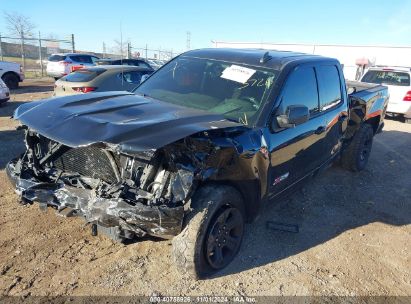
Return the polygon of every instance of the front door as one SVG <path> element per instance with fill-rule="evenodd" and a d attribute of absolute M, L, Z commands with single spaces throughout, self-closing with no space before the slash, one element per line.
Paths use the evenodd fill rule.
<path fill-rule="evenodd" d="M 275 115 L 279 115 L 284 114 L 288 106 L 295 105 L 304 105 L 308 107 L 310 111 L 310 119 L 303 123 L 292 128 L 287 128 L 271 133 L 269 138 L 268 147 L 270 154 L 270 168 L 269 172 L 270 190 L 270 197 L 274 196 L 310 173 L 326 161 L 330 153 L 325 139 L 326 133 L 326 122 L 324 117 L 320 111 L 317 79 L 314 66 L 310 65 L 302 65 L 296 67 L 290 74 L 279 96 L 280 103 L 279 107 L 276 111 Z"/>

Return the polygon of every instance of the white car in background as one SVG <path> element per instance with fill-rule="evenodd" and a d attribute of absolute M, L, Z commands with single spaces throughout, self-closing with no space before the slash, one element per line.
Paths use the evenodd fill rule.
<path fill-rule="evenodd" d="M 1 105 L 6 102 L 10 99 L 10 92 L 8 88 L 4 82 L 3 82 L 1 78 L 0 79 L 0 105 Z"/>
<path fill-rule="evenodd" d="M 390 96 L 387 111 L 388 114 L 399 115 L 403 116 L 406 123 L 411 123 L 411 67 L 383 66 L 376 66 L 374 67 L 370 67 L 366 73 L 362 76 L 361 82 L 364 82 L 384 85 L 388 87 Z"/>
<path fill-rule="evenodd" d="M 47 75 L 52 77 L 56 79 L 56 80 L 72 72 L 72 66 L 79 67 L 84 66 L 86 67 L 95 65 L 95 61 L 100 59 L 99 57 L 92 55 L 88 54 L 74 53 L 65 53 L 63 54 L 53 54 L 48 58 L 47 69 Z"/>
<path fill-rule="evenodd" d="M 20 81 L 21 83 L 24 79 L 24 75 L 21 64 L 16 63 L 12 62 L 0 61 L 0 79 L 6 84 L 9 89 L 17 89 Z"/>

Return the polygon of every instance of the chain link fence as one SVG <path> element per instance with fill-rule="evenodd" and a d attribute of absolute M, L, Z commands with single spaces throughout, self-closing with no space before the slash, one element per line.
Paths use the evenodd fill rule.
<path fill-rule="evenodd" d="M 0 60 L 5 61 L 10 61 L 20 63 L 27 78 L 45 76 L 47 60 L 50 54 L 56 53 L 75 52 L 74 35 L 70 35 L 68 40 L 52 39 L 46 39 L 41 37 L 40 32 L 38 37 L 13 37 L 0 35 Z"/>
<path fill-rule="evenodd" d="M 39 32 L 38 37 L 11 37 L 0 34 L 0 60 L 20 63 L 27 78 L 33 78 L 46 76 L 46 69 L 49 55 L 57 53 L 73 53 L 71 52 L 92 54 L 101 58 L 109 58 L 113 59 L 128 58 L 140 58 L 148 60 L 158 60 L 165 62 L 173 58 L 182 52 L 165 49 L 158 49 L 150 48 L 147 44 L 143 47 L 134 47 L 129 43 L 125 43 L 122 50 L 120 49 L 115 52 L 107 52 L 103 42 L 103 52 L 100 53 L 76 50 L 75 45 L 74 35 L 69 35 L 67 39 L 63 40 L 59 39 L 42 38 Z"/>

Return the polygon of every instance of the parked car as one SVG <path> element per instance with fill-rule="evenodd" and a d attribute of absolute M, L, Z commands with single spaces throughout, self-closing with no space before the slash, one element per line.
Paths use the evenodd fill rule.
<path fill-rule="evenodd" d="M 47 75 L 52 77 L 56 79 L 56 80 L 72 72 L 72 67 L 79 66 L 84 66 L 86 67 L 95 65 L 95 61 L 99 59 L 99 57 L 93 55 L 77 53 L 66 53 L 62 54 L 55 54 L 51 55 L 48 59 L 47 68 Z"/>
<path fill-rule="evenodd" d="M 10 99 L 10 93 L 9 89 L 6 85 L 2 80 L 0 77 L 0 105 L 6 102 Z"/>
<path fill-rule="evenodd" d="M 118 240 L 149 235 L 164 238 L 173 238 L 173 259 L 180 270 L 195 277 L 207 276 L 223 268 L 230 263 L 240 248 L 246 221 L 252 221 L 268 200 L 285 194 L 303 181 L 341 158 L 342 165 L 353 172 L 364 169 L 369 159 L 374 135 L 382 130 L 389 90 L 383 86 L 348 82 L 348 87 L 355 92 L 348 96 L 340 63 L 335 59 L 297 53 L 246 49 L 206 49 L 189 51 L 175 58 L 151 76 L 133 92 L 107 92 L 65 97 L 23 104 L 13 114 L 26 128 L 26 152 L 9 163 L 6 170 L 24 204 L 38 202 L 44 207 L 53 206 L 60 214 L 81 215 L 90 223 L 94 234 L 103 232 Z"/>
<path fill-rule="evenodd" d="M 154 70 L 154 69 L 149 63 L 142 59 L 101 59 L 96 61 L 97 66 L 98 65 L 123 65 L 136 66 L 149 69 Z"/>
<path fill-rule="evenodd" d="M 23 81 L 24 79 L 24 75 L 21 64 L 16 63 L 12 62 L 0 61 L 0 77 L 10 90 L 11 89 L 17 89 L 19 85 L 19 83 Z"/>
<path fill-rule="evenodd" d="M 156 70 L 160 68 L 163 64 L 153 59 L 148 59 L 147 61 L 150 65 L 151 66 Z"/>
<path fill-rule="evenodd" d="M 54 95 L 59 96 L 93 92 L 116 91 L 130 91 L 136 88 L 140 83 L 143 76 L 151 74 L 153 71 L 150 69 L 132 66 L 116 66 L 99 66 L 79 69 L 56 81 L 54 88 Z"/>
<path fill-rule="evenodd" d="M 361 80 L 362 82 L 378 84 L 382 84 L 388 87 L 390 96 L 387 111 L 388 114 L 399 115 L 403 116 L 406 123 L 411 123 L 411 83 L 410 81 L 411 67 L 381 66 L 376 66 L 370 68 L 364 75 Z"/>

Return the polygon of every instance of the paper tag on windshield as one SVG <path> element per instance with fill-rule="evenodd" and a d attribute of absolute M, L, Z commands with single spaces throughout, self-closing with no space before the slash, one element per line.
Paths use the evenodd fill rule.
<path fill-rule="evenodd" d="M 221 76 L 221 78 L 222 78 L 234 81 L 241 83 L 243 83 L 247 82 L 250 77 L 257 71 L 255 70 L 235 65 L 231 65 L 231 66 L 226 68 L 223 72 Z"/>

